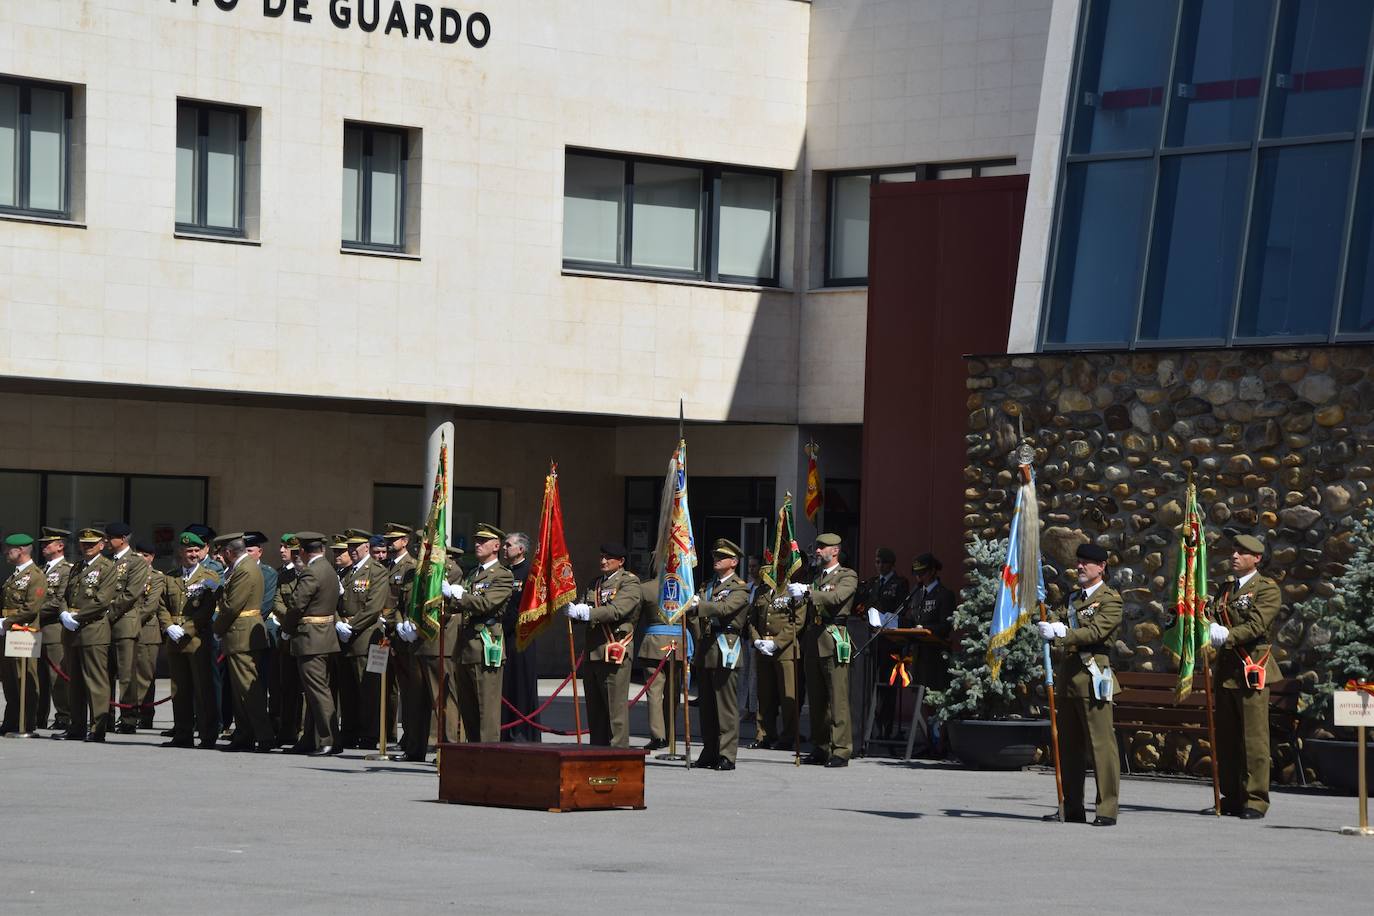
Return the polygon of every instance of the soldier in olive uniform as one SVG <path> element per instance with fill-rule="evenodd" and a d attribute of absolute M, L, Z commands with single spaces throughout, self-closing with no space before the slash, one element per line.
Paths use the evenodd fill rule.
<path fill-rule="evenodd" d="M 104 532 L 86 527 L 78 536 L 82 557 L 69 577 L 65 603 L 67 608 L 58 615 L 64 628 L 64 652 L 68 663 L 70 710 L 70 723 L 66 732 L 53 735 L 55 739 L 103 742 L 109 727 L 110 691 L 109 666 L 110 629 L 108 613 L 119 595 L 114 562 L 103 553 Z"/>
<path fill-rule="evenodd" d="M 276 744 L 268 716 L 265 686 L 260 678 L 255 656 L 267 649 L 267 639 L 261 612 L 263 602 L 264 578 L 258 562 L 248 553 L 243 534 L 228 534 L 216 539 L 229 566 L 226 584 L 220 595 L 219 608 L 213 623 L 213 631 L 220 639 L 227 666 L 234 707 L 235 732 L 225 751 L 255 750 L 268 753 Z"/>
<path fill-rule="evenodd" d="M 292 752 L 317 756 L 344 752 L 336 731 L 334 699 L 331 691 L 329 656 L 339 653 L 339 637 L 334 625 L 338 620 L 339 578 L 324 554 L 325 534 L 300 530 L 296 533 L 305 561 L 297 577 L 282 629 L 288 635 L 292 653 L 299 665 L 299 678 L 305 698 L 306 716 L 301 742 L 291 748 Z"/>
<path fill-rule="evenodd" d="M 699 685 L 702 751 L 693 766 L 727 771 L 735 769 L 739 730 L 738 687 L 737 682 L 749 605 L 749 585 L 736 572 L 742 551 L 734 542 L 721 538 L 713 544 L 713 579 L 693 597 L 689 611 L 696 640 L 693 670 L 699 673 Z"/>
<path fill-rule="evenodd" d="M 416 561 L 407 548 L 414 533 L 406 526 L 391 522 L 387 522 L 382 536 L 386 544 L 389 575 L 388 585 L 389 589 L 388 607 L 383 616 L 384 631 L 391 643 L 390 665 L 387 678 L 387 721 L 390 740 L 398 739 L 398 724 L 406 718 L 402 708 L 406 699 L 412 692 L 408 685 L 415 672 L 414 656 L 409 643 L 401 639 L 396 639 L 398 625 L 407 617 L 416 571 Z"/>
<path fill-rule="evenodd" d="M 644 630 L 637 653 L 647 678 L 672 649 L 672 655 L 649 685 L 644 699 L 647 705 L 650 740 L 642 748 L 647 751 L 655 751 L 668 746 L 667 723 L 674 715 L 681 696 L 684 673 L 684 659 L 688 650 L 679 646 L 682 641 L 682 628 L 679 623 L 665 623 L 659 617 L 659 580 L 655 578 L 641 582 L 642 589 L 640 616 L 651 623 Z"/>
<path fill-rule="evenodd" d="M 458 704 L 465 741 L 500 742 L 502 670 L 505 656 L 502 615 L 513 588 L 513 574 L 499 562 L 499 551 L 506 532 L 483 522 L 475 530 L 473 544 L 477 564 L 459 585 L 444 584 L 444 596 L 453 599 L 459 628 L 456 650 L 453 656 Z"/>
<path fill-rule="evenodd" d="M 805 604 L 806 624 L 801 638 L 807 691 L 811 710 L 812 753 L 802 762 L 834 768 L 847 766 L 852 752 L 853 738 L 850 717 L 849 691 L 852 645 L 846 628 L 858 586 L 857 573 L 839 563 L 841 540 L 838 534 L 824 533 L 815 540 L 819 568 L 810 584 L 789 583 L 789 597 Z"/>
<path fill-rule="evenodd" d="M 46 727 L 49 705 L 55 713 L 51 725 L 59 731 L 65 731 L 69 723 L 69 707 L 62 633 L 64 629 L 59 620 L 60 612 L 66 609 L 65 600 L 67 584 L 73 565 L 66 557 L 67 538 L 72 534 L 68 530 L 46 526 L 41 529 L 39 540 L 47 581 L 47 593 L 40 615 L 44 658 L 39 666 L 38 728 Z"/>
<path fill-rule="evenodd" d="M 219 733 L 217 696 L 214 688 L 212 624 L 216 592 L 220 586 L 218 575 L 205 561 L 207 545 L 201 536 L 187 529 L 178 535 L 176 550 L 179 574 L 167 575 L 163 602 L 158 614 L 160 628 L 167 638 L 167 663 L 172 684 L 173 736 L 163 747 L 192 747 L 198 730 L 201 747 L 214 747 Z"/>
<path fill-rule="evenodd" d="M 159 622 L 159 612 L 163 603 L 167 576 L 152 566 L 157 554 L 150 545 L 140 544 L 135 549 L 148 566 L 148 573 L 142 597 L 132 613 L 138 618 L 139 626 L 132 691 L 142 704 L 139 710 L 125 710 L 125 720 L 135 727 L 152 728 L 153 710 L 149 705 L 153 698 L 157 655 L 162 641 L 162 632 Z"/>
<path fill-rule="evenodd" d="M 1043 638 L 1050 643 L 1056 657 L 1054 681 L 1060 699 L 1058 729 L 1064 800 L 1064 821 L 1072 823 L 1085 823 L 1084 785 L 1089 758 L 1096 774 L 1097 792 L 1094 826 L 1113 826 L 1117 820 L 1120 777 L 1118 750 L 1114 732 L 1111 696 L 1120 689 L 1108 658 L 1112 637 L 1122 621 L 1122 598 L 1103 579 L 1108 559 L 1107 551 L 1091 542 L 1077 548 L 1077 580 L 1079 587 L 1051 620 L 1037 623 Z M 1058 811 L 1044 820 L 1058 821 Z"/>
<path fill-rule="evenodd" d="M 791 601 L 786 594 L 779 594 L 761 582 L 750 611 L 749 632 L 757 653 L 758 713 L 756 721 L 756 740 L 748 747 L 763 749 L 786 749 L 794 747 L 799 726 L 798 677 L 801 648 L 800 637 L 805 620 L 804 607 Z"/>
<path fill-rule="evenodd" d="M 876 575 L 860 583 L 856 596 L 856 606 L 866 612 L 870 626 L 880 628 L 898 626 L 898 613 L 904 607 L 910 588 L 908 581 L 894 572 L 895 554 L 889 547 L 879 547 L 875 555 Z M 894 727 L 898 687 L 889 686 L 894 662 L 890 657 L 892 644 L 879 642 L 869 651 L 866 664 L 871 677 L 876 677 L 877 689 L 875 693 L 877 701 L 874 723 L 880 737 L 889 737 Z"/>
<path fill-rule="evenodd" d="M 276 618 L 279 629 L 277 645 L 272 649 L 272 663 L 277 666 L 277 694 L 269 698 L 273 701 L 269 708 L 279 745 L 292 748 L 301 738 L 303 697 L 298 667 L 292 653 L 290 636 L 284 629 L 285 621 L 295 607 L 295 589 L 303 564 L 298 537 L 293 533 L 286 533 L 280 538 L 279 552 L 282 565 L 277 569 L 278 585 L 274 598 L 272 615 Z"/>
<path fill-rule="evenodd" d="M 460 717 L 457 706 L 452 658 L 457 644 L 458 622 L 453 612 L 455 603 L 452 598 L 443 598 L 440 623 L 443 637 L 423 638 L 415 624 L 408 622 L 398 628 L 398 635 L 410 645 L 415 674 L 410 683 L 411 699 L 402 705 L 406 712 L 402 744 L 406 761 L 421 762 L 427 755 L 431 733 L 438 736 L 441 743 L 457 742 Z M 460 547 L 448 547 L 444 559 L 444 582 L 450 585 L 460 584 L 464 576 L 458 559 L 465 553 Z M 444 703 L 442 719 L 438 714 L 440 701 Z M 443 659 L 441 680 L 441 654 Z"/>
<path fill-rule="evenodd" d="M 382 617 L 390 598 L 389 569 L 372 558 L 370 542 L 372 534 L 358 529 L 350 529 L 344 533 L 354 561 L 343 577 L 339 619 L 335 626 L 341 648 L 338 668 L 342 679 L 340 685 L 341 740 L 344 748 L 372 748 L 378 745 L 380 675 L 366 671 L 369 648 L 383 639 Z"/>
<path fill-rule="evenodd" d="M 38 623 L 47 588 L 47 577 L 32 561 L 33 539 L 29 534 L 15 533 L 5 539 L 5 560 L 14 567 L 0 594 L 0 672 L 6 705 L 0 734 L 15 732 L 32 735 L 37 721 L 37 677 L 35 663 L 40 660 L 27 657 L 5 657 L 3 648 L 6 636 L 16 628 L 32 631 L 36 639 L 41 639 Z M 24 711 L 24 721 L 20 721 L 21 705 Z"/>
<path fill-rule="evenodd" d="M 630 650 L 642 596 L 641 582 L 635 574 L 623 568 L 627 552 L 621 543 L 608 543 L 601 546 L 600 567 L 601 575 L 589 585 L 581 602 L 570 603 L 564 610 L 568 617 L 587 623 L 584 679 L 590 744 L 625 748 L 629 747 L 628 696 L 630 677 Z"/>
<path fill-rule="evenodd" d="M 137 651 L 141 622 L 136 609 L 143 597 L 148 577 L 149 566 L 146 560 L 130 547 L 131 527 L 122 521 L 108 525 L 105 531 L 108 551 L 115 565 L 117 596 L 110 609 L 109 622 L 114 653 L 116 680 L 119 686 L 119 718 L 116 732 L 123 734 L 134 734 L 143 698 L 143 693 L 134 694 Z"/>
<path fill-rule="evenodd" d="M 1262 819 L 1268 811 L 1271 758 L 1269 727 L 1269 681 L 1281 675 L 1272 654 L 1270 634 L 1279 612 L 1282 597 L 1278 583 L 1258 571 L 1265 557 L 1265 542 L 1251 535 L 1233 534 L 1231 565 L 1236 580 L 1228 580 L 1217 599 L 1216 618 L 1210 627 L 1211 646 L 1217 651 L 1214 680 L 1216 747 L 1214 756 L 1222 798 L 1222 812 L 1245 819 Z"/>

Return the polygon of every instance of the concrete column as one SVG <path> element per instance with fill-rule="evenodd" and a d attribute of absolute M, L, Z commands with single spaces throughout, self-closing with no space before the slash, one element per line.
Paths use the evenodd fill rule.
<path fill-rule="evenodd" d="M 448 491 L 445 495 L 449 505 L 452 506 L 455 449 L 455 409 L 447 406 L 427 405 L 426 410 L 426 424 L 428 435 L 419 518 L 427 519 L 431 503 L 433 483 L 437 472 L 441 442 L 446 443 L 448 450 Z M 447 530 L 445 534 L 445 543 L 452 544 L 452 511 L 446 514 Z"/>

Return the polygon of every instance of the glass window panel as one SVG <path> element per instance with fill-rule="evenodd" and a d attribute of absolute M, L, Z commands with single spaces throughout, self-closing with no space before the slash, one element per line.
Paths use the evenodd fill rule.
<path fill-rule="evenodd" d="M 370 210 L 369 243 L 380 245 L 402 245 L 402 229 L 401 190 L 403 178 L 403 137 L 398 133 L 387 131 L 373 131 L 371 135 L 372 143 L 370 162 Z"/>
<path fill-rule="evenodd" d="M 917 174 L 913 171 L 904 171 L 902 172 L 890 172 L 880 173 L 878 176 L 879 183 L 899 183 L 914 182 Z"/>
<path fill-rule="evenodd" d="M 632 257 L 634 266 L 689 271 L 699 270 L 700 213 L 702 173 L 698 168 L 653 163 L 637 163 L 634 167 L 634 191 Z"/>
<path fill-rule="evenodd" d="M 1253 139 L 1269 34 L 1270 4 L 1246 0 L 1187 0 L 1184 4 L 1168 134 L 1168 146 L 1186 146 L 1245 141 Z"/>
<path fill-rule="evenodd" d="M 1162 159 L 1150 270 L 1139 337 L 1150 340 L 1228 337 L 1237 272 L 1249 168 L 1248 152 L 1166 157 Z"/>
<path fill-rule="evenodd" d="M 111 522 L 123 520 L 125 479 L 121 476 L 99 475 L 51 474 L 47 476 L 47 492 L 44 513 L 45 523 L 75 532 L 84 527 L 102 528 Z"/>
<path fill-rule="evenodd" d="M 871 180 L 870 175 L 838 176 L 833 179 L 831 229 L 830 276 L 834 278 L 866 278 L 868 268 L 868 244 Z"/>
<path fill-rule="evenodd" d="M 209 109 L 208 114 L 205 172 L 206 187 L 204 224 L 209 227 L 235 229 L 239 227 L 240 149 L 240 134 L 241 114 L 237 112 Z"/>
<path fill-rule="evenodd" d="M 1006 176 L 1024 174 L 1026 170 L 1014 163 L 980 166 L 979 171 L 979 177 L 991 177 Z"/>
<path fill-rule="evenodd" d="M 1340 332 L 1366 334 L 1374 332 L 1374 275 L 1370 272 L 1374 263 L 1374 141 L 1366 141 L 1363 145 L 1362 157 L 1348 260 L 1346 287 L 1340 322 Z"/>
<path fill-rule="evenodd" d="M 625 164 L 620 160 L 569 154 L 565 158 L 565 185 L 563 255 L 564 259 L 615 265 L 623 263 L 621 221 L 625 184 Z"/>
<path fill-rule="evenodd" d="M 973 177 L 973 167 L 949 167 L 936 170 L 935 176 L 936 180 L 969 178 Z"/>
<path fill-rule="evenodd" d="M 18 170 L 19 160 L 18 148 L 19 130 L 19 89 L 17 85 L 0 83 L 0 206 L 18 207 L 17 195 L 19 182 Z"/>
<path fill-rule="evenodd" d="M 40 474 L 33 472 L 0 471 L 0 506 L 4 506 L 3 517 L 0 521 L 0 540 L 13 533 L 26 533 L 36 538 L 39 534 Z M 4 560 L 3 553 L 0 551 L 0 575 L 7 577 L 12 568 Z M 39 545 L 34 544 L 34 559 L 40 563 Z"/>
<path fill-rule="evenodd" d="M 466 553 L 460 562 L 464 569 L 471 569 L 476 565 L 471 536 L 478 523 L 500 518 L 500 494 L 498 490 L 454 487 L 450 513 L 453 544 L 464 549 Z"/>
<path fill-rule="evenodd" d="M 372 530 L 381 531 L 387 522 L 397 522 L 419 528 L 424 523 L 431 493 L 422 489 L 421 485 L 395 484 L 373 484 L 373 505 Z M 412 539 L 412 551 L 416 548 Z"/>
<path fill-rule="evenodd" d="M 1260 153 L 1245 273 L 1245 287 L 1236 334 L 1240 337 L 1328 334 L 1336 287 L 1348 183 L 1351 146 L 1345 143 L 1263 149 Z"/>
<path fill-rule="evenodd" d="M 720 184 L 718 274 L 751 278 L 771 279 L 775 276 L 774 249 L 776 214 L 777 179 L 773 176 L 722 172 Z"/>
<path fill-rule="evenodd" d="M 362 241 L 361 210 L 363 172 L 362 167 L 363 133 L 360 128 L 346 126 L 344 134 L 342 194 L 342 241 L 357 242 Z"/>
<path fill-rule="evenodd" d="M 1157 143 L 1175 21 L 1176 3 L 1157 0 L 1094 0 L 1090 11 L 1081 64 L 1079 92 L 1074 104 L 1075 118 L 1072 149 L 1076 154 L 1154 148 Z"/>
<path fill-rule="evenodd" d="M 1145 226 L 1151 188 L 1151 159 L 1132 159 L 1068 165 L 1059 250 L 1047 339 L 1054 343 L 1121 343 L 1127 341 L 1134 329 L 1136 291 L 1140 276 Z"/>
<path fill-rule="evenodd" d="M 30 209 L 60 211 L 65 208 L 64 191 L 66 168 L 66 93 L 61 90 L 35 88 L 30 89 L 29 144 L 29 196 L 27 205 Z"/>
<path fill-rule="evenodd" d="M 178 105 L 177 114 L 176 185 L 176 222 L 186 224 L 196 224 L 197 146 L 199 111 L 196 107 L 188 105 Z"/>
<path fill-rule="evenodd" d="M 201 478 L 176 478 L 134 477 L 130 480 L 130 517 L 128 521 L 132 528 L 135 540 L 151 544 L 158 558 L 171 557 L 174 537 L 188 525 L 204 521 L 206 489 L 206 481 Z"/>
<path fill-rule="evenodd" d="M 1287 0 L 1281 3 L 1264 135 L 1292 137 L 1354 130 L 1363 83 L 1374 4 L 1361 0 Z"/>

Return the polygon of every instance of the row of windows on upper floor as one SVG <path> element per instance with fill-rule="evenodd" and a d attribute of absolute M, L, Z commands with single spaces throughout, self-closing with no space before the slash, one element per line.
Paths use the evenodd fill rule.
<path fill-rule="evenodd" d="M 778 171 L 571 149 L 565 155 L 563 263 L 567 269 L 766 286 L 778 286 L 781 255 L 782 173 Z M 178 234 L 250 240 L 258 237 L 261 110 L 193 100 L 177 100 L 175 228 Z M 74 86 L 0 77 L 0 214 L 66 220 L 74 213 Z M 346 121 L 343 126 L 341 246 L 346 249 L 418 255 L 421 130 Z M 873 184 L 996 175 L 1016 172 L 1014 159 L 978 162 L 911 165 L 826 174 L 825 283 L 834 287 L 867 283 L 869 199 Z"/>

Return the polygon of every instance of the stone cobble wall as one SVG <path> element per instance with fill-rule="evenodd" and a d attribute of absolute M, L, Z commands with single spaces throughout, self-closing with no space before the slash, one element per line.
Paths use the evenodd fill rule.
<path fill-rule="evenodd" d="M 1172 621 L 1169 604 L 1188 473 L 1193 472 L 1202 510 L 1207 518 L 1213 581 L 1227 574 L 1229 554 L 1215 548 L 1224 526 L 1264 536 L 1272 552 L 1265 571 L 1280 582 L 1284 597 L 1274 653 L 1285 676 L 1313 680 L 1309 649 L 1328 637 L 1292 610 L 1304 598 L 1333 595 L 1330 581 L 1344 570 L 1353 518 L 1374 502 L 1374 346 L 1015 356 L 968 360 L 968 460 L 965 472 L 965 537 L 1005 537 L 1014 505 L 1014 450 L 1024 436 L 1035 448 L 1047 592 L 1052 602 L 1073 586 L 1074 551 L 1089 539 L 1111 552 L 1110 580 L 1123 593 L 1125 618 L 1114 645 L 1113 664 L 1119 670 L 1174 671 L 1160 638 Z M 1132 766 L 1205 771 L 1210 765 L 1205 742 L 1160 741 L 1142 733 L 1131 743 Z M 1285 747 L 1278 749 L 1281 778 L 1295 778 Z"/>

